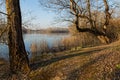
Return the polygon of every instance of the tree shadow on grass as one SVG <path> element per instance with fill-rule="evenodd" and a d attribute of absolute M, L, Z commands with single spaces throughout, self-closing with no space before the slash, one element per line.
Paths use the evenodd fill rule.
<path fill-rule="evenodd" d="M 35 70 L 40 67 L 44 67 L 58 61 L 63 60 L 69 58 L 71 58 L 77 56 L 89 54 L 99 51 L 104 50 L 102 49 L 98 49 L 96 50 L 91 50 L 78 53 L 67 55 L 58 57 L 52 58 L 48 60 L 35 63 L 31 64 L 30 65 L 32 70 Z"/>
<path fill-rule="evenodd" d="M 111 79 L 112 80 L 120 80 L 120 68 L 116 68 L 111 74 L 112 74 Z"/>
<path fill-rule="evenodd" d="M 68 76 L 66 80 L 79 80 L 79 78 L 83 71 L 89 67 L 90 66 L 97 62 L 97 61 L 102 60 L 103 60 L 110 55 L 110 53 L 108 54 L 103 54 L 88 62 L 77 69 L 73 70 Z M 86 80 L 85 78 L 84 80 Z M 89 73 L 89 72 L 88 71 L 88 73 Z M 93 75 L 94 75 L 94 74 L 93 73 Z"/>

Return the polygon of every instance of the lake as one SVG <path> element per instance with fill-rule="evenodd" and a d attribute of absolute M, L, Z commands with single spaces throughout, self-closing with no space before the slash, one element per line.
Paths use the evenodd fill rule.
<path fill-rule="evenodd" d="M 49 47 L 53 47 L 51 46 L 55 43 L 53 42 L 56 42 L 60 40 L 69 36 L 71 35 L 68 34 L 24 34 L 23 36 L 25 45 L 26 51 L 31 53 L 31 52 L 30 48 L 33 43 L 37 45 L 38 47 L 42 41 L 45 41 L 48 45 Z M 8 55 L 9 50 L 8 52 L 8 46 L 2 43 L 0 43 L 0 58 L 3 58 L 8 59 L 9 57 L 9 53 Z"/>

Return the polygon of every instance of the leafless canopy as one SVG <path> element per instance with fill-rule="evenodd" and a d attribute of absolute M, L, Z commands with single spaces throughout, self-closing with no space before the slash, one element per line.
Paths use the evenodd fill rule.
<path fill-rule="evenodd" d="M 80 32 L 89 32 L 97 36 L 103 35 L 101 36 L 107 37 L 106 30 L 108 26 L 110 21 L 112 18 L 112 14 L 114 13 L 114 9 L 115 9 L 117 5 L 116 5 L 115 1 L 107 0 L 45 0 L 41 2 L 40 0 L 39 0 L 40 4 L 46 8 L 54 11 L 59 13 L 61 15 L 65 17 L 62 17 L 62 21 L 65 20 L 63 21 L 68 21 L 72 22 L 76 24 L 76 29 Z"/>

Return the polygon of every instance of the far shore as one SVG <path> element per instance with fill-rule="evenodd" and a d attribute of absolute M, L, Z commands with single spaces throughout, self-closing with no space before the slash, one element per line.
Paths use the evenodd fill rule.
<path fill-rule="evenodd" d="M 23 33 L 35 33 L 48 34 L 60 34 L 58 33 L 62 34 L 65 33 L 63 34 L 68 34 L 69 32 L 68 28 L 52 28 L 42 29 L 36 30 L 28 29 L 23 27 Z"/>

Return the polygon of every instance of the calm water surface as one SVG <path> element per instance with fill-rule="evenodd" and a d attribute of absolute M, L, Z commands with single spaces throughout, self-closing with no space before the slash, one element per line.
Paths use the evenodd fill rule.
<path fill-rule="evenodd" d="M 30 52 L 30 48 L 31 44 L 34 44 L 32 43 L 39 45 L 41 45 L 39 43 L 43 42 L 41 41 L 46 41 L 49 47 L 51 47 L 55 41 L 58 41 L 69 36 L 69 34 L 24 34 L 24 37 L 23 35 L 25 45 L 26 51 Z M 2 43 L 0 43 L 0 58 L 3 58 L 8 59 L 9 55 L 8 54 L 8 46 Z"/>

